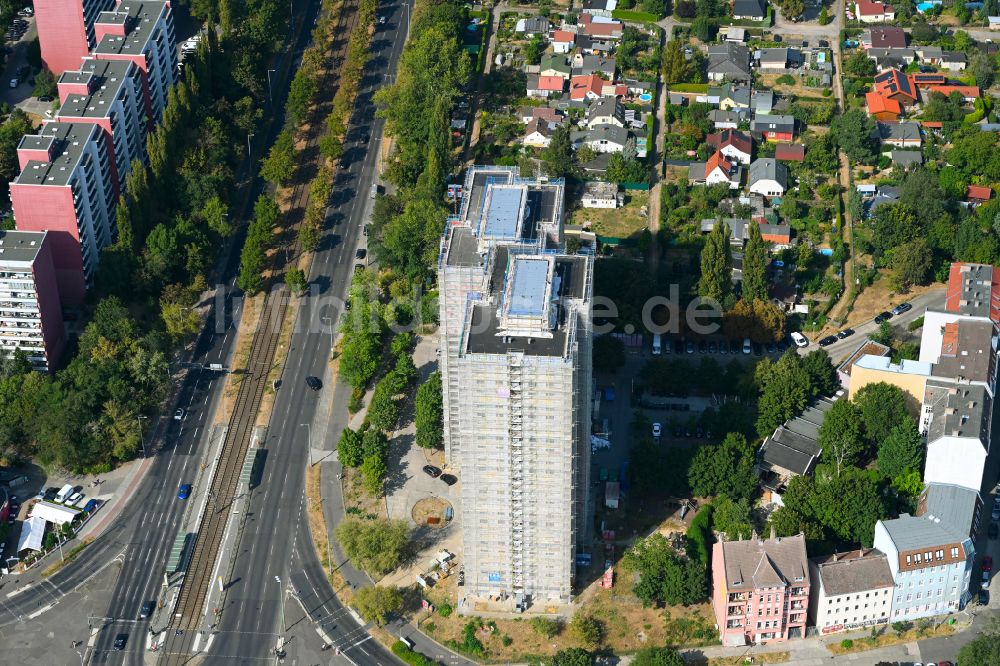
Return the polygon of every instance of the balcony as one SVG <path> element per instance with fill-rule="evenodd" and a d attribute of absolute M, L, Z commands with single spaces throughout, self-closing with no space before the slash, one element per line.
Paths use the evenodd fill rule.
<path fill-rule="evenodd" d="M 732 618 L 741 617 L 745 616 L 745 607 L 741 606 L 732 606 L 727 609 L 727 618 Z"/>
<path fill-rule="evenodd" d="M 733 593 L 729 594 L 729 598 L 728 600 L 730 603 L 735 602 L 746 601 L 748 597 L 748 593 L 744 592 L 739 593 Z"/>

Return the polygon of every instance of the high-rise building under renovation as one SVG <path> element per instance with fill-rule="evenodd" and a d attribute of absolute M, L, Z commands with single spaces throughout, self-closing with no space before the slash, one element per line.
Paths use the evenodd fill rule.
<path fill-rule="evenodd" d="M 447 462 L 459 472 L 462 482 L 462 523 L 465 560 L 466 594 L 475 598 L 505 595 L 517 601 L 571 600 L 576 552 L 587 542 L 590 524 L 588 477 L 590 461 L 591 321 L 592 257 L 583 255 L 568 256 L 561 251 L 563 183 L 519 179 L 513 170 L 494 167 L 472 168 L 465 182 L 460 213 L 449 219 L 439 263 L 445 438 Z"/>

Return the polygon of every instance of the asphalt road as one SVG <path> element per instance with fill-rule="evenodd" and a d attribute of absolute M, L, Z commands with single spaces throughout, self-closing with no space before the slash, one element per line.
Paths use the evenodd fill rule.
<path fill-rule="evenodd" d="M 279 390 L 275 400 L 265 446 L 267 452 L 259 486 L 253 491 L 247 510 L 247 522 L 238 549 L 226 601 L 216 633 L 207 649 L 210 660 L 260 659 L 272 652 L 280 637 L 288 637 L 287 614 L 282 612 L 286 595 L 298 597 L 314 622 L 318 622 L 343 655 L 326 654 L 337 663 L 376 664 L 395 663 L 395 658 L 377 642 L 368 639 L 367 631 L 337 601 L 312 547 L 303 505 L 305 472 L 309 461 L 310 436 L 323 437 L 323 431 L 303 426 L 313 423 L 319 401 L 332 399 L 332 385 L 315 393 L 303 381 L 309 375 L 324 377 L 331 351 L 331 323 L 338 322 L 355 263 L 354 252 L 364 243 L 362 228 L 368 219 L 373 201 L 368 194 L 375 179 L 382 120 L 376 118 L 371 96 L 395 69 L 405 41 L 409 7 L 396 0 L 379 6 L 388 21 L 378 27 L 356 104 L 345 152 L 328 209 L 324 238 L 314 260 L 309 282 L 316 287 L 302 299 Z M 285 648 L 293 660 L 298 650 L 314 652 L 322 641 L 316 632 L 298 632 Z"/>

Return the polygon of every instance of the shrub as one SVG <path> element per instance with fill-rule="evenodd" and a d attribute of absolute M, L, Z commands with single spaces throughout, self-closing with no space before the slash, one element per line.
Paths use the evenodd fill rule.
<path fill-rule="evenodd" d="M 840 644 L 842 648 L 847 649 L 848 649 L 852 648 L 854 644 L 852 639 L 843 639 Z"/>
<path fill-rule="evenodd" d="M 561 633 L 563 628 L 562 621 L 557 618 L 534 617 L 531 621 L 532 628 L 539 634 L 547 638 L 552 638 Z"/>
<path fill-rule="evenodd" d="M 438 614 L 443 617 L 447 617 L 451 615 L 453 611 L 453 607 L 449 604 L 445 603 L 439 606 L 437 610 Z"/>

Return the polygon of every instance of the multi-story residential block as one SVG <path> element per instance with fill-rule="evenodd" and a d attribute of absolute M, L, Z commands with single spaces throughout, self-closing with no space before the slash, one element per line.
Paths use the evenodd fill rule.
<path fill-rule="evenodd" d="M 48 370 L 57 364 L 65 344 L 65 337 L 60 300 L 53 265 L 51 240 L 45 232 L 0 231 L 0 353 L 8 357 L 19 351 L 26 353 L 28 359 L 37 370 Z"/>
<path fill-rule="evenodd" d="M 928 512 L 922 517 L 903 514 L 899 518 L 877 522 L 873 546 L 885 554 L 894 582 L 894 595 L 891 621 L 907 621 L 960 610 L 969 599 L 969 588 L 975 555 L 973 543 L 966 530 L 970 523 L 956 514 L 969 512 L 966 504 L 956 504 L 953 509 L 946 507 L 951 503 L 946 500 L 940 503 L 938 514 Z"/>
<path fill-rule="evenodd" d="M 447 460 L 461 472 L 466 594 L 475 598 L 506 595 L 520 605 L 533 601 L 570 601 L 577 549 L 589 527 L 588 481 L 590 448 L 591 328 L 592 258 L 560 254 L 563 185 L 519 180 L 510 169 L 474 168 L 467 179 L 461 214 L 449 221 L 439 264 Z"/>
<path fill-rule="evenodd" d="M 94 23 L 97 43 L 92 52 L 93 58 L 100 60 L 127 60 L 136 64 L 142 76 L 147 116 L 155 120 L 160 118 L 166 104 L 168 91 L 177 79 L 177 53 L 175 45 L 174 26 L 169 3 L 162 0 L 121 0 L 113 11 L 102 12 Z"/>
<path fill-rule="evenodd" d="M 787 640 L 805 636 L 811 582 L 804 535 L 800 534 L 791 537 L 763 539 L 754 535 L 749 540 L 716 542 L 713 546 L 712 569 L 712 602 L 723 646 L 737 646 Z"/>
<path fill-rule="evenodd" d="M 133 160 L 146 161 L 145 145 L 148 128 L 143 76 L 133 61 L 86 59 L 77 71 L 66 71 L 59 78 L 58 87 L 61 106 L 57 114 L 58 122 L 87 123 L 99 125 L 107 137 L 112 150 L 111 163 L 116 185 L 120 190 Z"/>
<path fill-rule="evenodd" d="M 965 384 L 929 379 L 926 384 L 919 428 L 925 433 L 927 442 L 924 483 L 953 484 L 977 493 L 981 489 L 990 444 L 992 397 L 982 384 Z"/>
<path fill-rule="evenodd" d="M 23 231 L 48 231 L 48 242 L 62 301 L 69 306 L 83 301 L 87 283 L 93 276 L 98 263 L 100 250 L 113 241 L 114 210 L 116 191 L 108 140 L 97 124 L 52 122 L 43 126 L 38 135 L 27 135 L 22 138 L 17 150 L 21 172 L 10 185 L 10 192 L 17 229 Z"/>
<path fill-rule="evenodd" d="M 79 68 L 81 60 L 86 57 L 97 42 L 94 25 L 100 13 L 110 9 L 114 6 L 114 0 L 39 0 L 34 5 L 36 24 L 44 67 L 58 77 L 63 71 L 73 71 Z"/>
<path fill-rule="evenodd" d="M 987 317 L 995 323 L 1000 323 L 1000 269 L 988 265 L 958 262 L 953 262 L 951 266 L 947 286 L 945 311 L 956 312 L 970 316 Z"/>
<path fill-rule="evenodd" d="M 885 555 L 877 550 L 863 548 L 855 551 L 834 554 L 810 559 L 811 588 L 809 610 L 809 621 L 822 635 L 889 623 L 894 587 L 893 577 Z"/>

